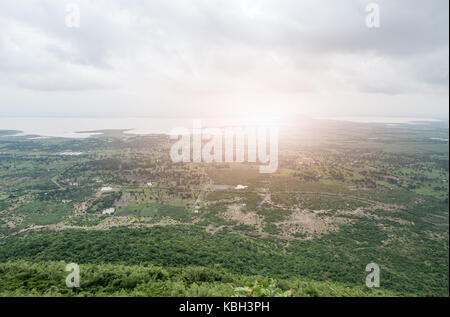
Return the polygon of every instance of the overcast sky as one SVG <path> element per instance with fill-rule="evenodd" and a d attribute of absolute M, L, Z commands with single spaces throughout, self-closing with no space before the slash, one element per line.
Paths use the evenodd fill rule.
<path fill-rule="evenodd" d="M 336 0 L 118 0 L 73 1 L 53 0 L 0 0 L 0 116 L 34 115 L 124 115 L 187 116 L 300 114 L 316 116 L 397 116 L 448 117 L 449 86 L 449 0 L 388 0 L 384 1 Z M 366 24 L 366 4 L 377 3 L 380 9 L 380 28 L 368 28 Z M 76 11 L 67 11 L 69 3 L 79 4 L 80 27 L 72 27 Z"/>

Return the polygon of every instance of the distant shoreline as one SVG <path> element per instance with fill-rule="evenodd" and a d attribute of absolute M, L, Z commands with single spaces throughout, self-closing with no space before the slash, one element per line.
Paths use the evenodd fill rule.
<path fill-rule="evenodd" d="M 348 122 L 369 123 L 380 123 L 407 124 L 411 124 L 423 122 L 431 123 L 434 122 L 445 122 L 444 120 L 432 118 L 405 117 L 374 117 L 357 116 L 353 117 L 314 117 L 314 119 L 319 120 L 342 121 Z"/>
<path fill-rule="evenodd" d="M 0 130 L 6 133 L 0 133 L 1 136 L 28 136 L 32 138 L 60 137 L 65 138 L 88 138 L 96 135 L 103 134 L 102 131 L 116 131 L 123 130 L 125 134 L 140 135 L 156 135 L 154 134 L 167 135 L 173 128 L 180 127 L 192 128 L 193 118 L 170 118 L 148 117 L 110 118 L 52 117 L 0 117 Z M 301 125 L 301 119 L 312 120 L 349 122 L 358 123 L 387 124 L 419 124 L 444 123 L 449 122 L 439 119 L 432 118 L 402 117 L 315 117 L 311 118 L 303 117 L 298 119 L 294 118 L 283 121 L 278 121 L 274 118 L 275 125 L 285 125 L 290 126 Z M 242 126 L 246 126 L 245 122 L 240 119 L 225 118 L 221 119 L 201 118 L 205 126 L 230 126 L 235 125 Z M 265 126 L 266 123 L 261 123 L 260 126 Z"/>

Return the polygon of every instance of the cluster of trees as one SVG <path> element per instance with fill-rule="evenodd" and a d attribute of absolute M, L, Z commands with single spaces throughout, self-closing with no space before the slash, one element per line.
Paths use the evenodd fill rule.
<path fill-rule="evenodd" d="M 321 238 L 308 241 L 285 241 L 267 238 L 252 238 L 225 231 L 219 231 L 212 235 L 198 226 L 178 225 L 142 229 L 120 228 L 103 231 L 90 231 L 68 230 L 59 232 L 47 231 L 27 233 L 0 240 L 0 258 L 3 262 L 24 260 L 32 262 L 53 261 L 61 261 L 88 264 L 154 265 L 166 268 L 172 267 L 181 269 L 191 266 L 210 268 L 220 265 L 229 272 L 240 275 L 261 275 L 278 279 L 301 279 L 342 283 L 357 287 L 364 286 L 366 265 L 372 261 L 380 261 L 383 278 L 383 289 L 406 294 L 448 296 L 448 249 L 443 248 L 443 242 L 421 238 L 417 233 L 409 234 L 407 229 L 388 221 L 382 224 L 386 228 L 392 227 L 392 231 L 387 230 L 367 219 L 355 225 L 342 226 L 341 231 L 327 234 Z M 380 248 L 395 231 L 407 244 L 390 244 L 388 248 Z"/>
<path fill-rule="evenodd" d="M 237 296 L 241 297 L 306 296 L 398 296 L 398 293 L 384 290 L 368 288 L 328 282 L 318 282 L 300 279 L 291 279 L 275 280 L 259 275 L 248 275 L 234 274 L 217 265 L 211 268 L 194 266 L 182 268 L 166 268 L 144 265 L 129 266 L 113 264 L 79 264 L 80 274 L 80 285 L 76 288 L 67 287 L 66 280 L 68 274 L 65 270 L 66 263 L 62 261 L 56 262 L 36 262 L 16 261 L 14 262 L 0 263 L 0 296 L 122 296 L 145 297 L 175 296 L 202 297 L 224 297 Z"/>

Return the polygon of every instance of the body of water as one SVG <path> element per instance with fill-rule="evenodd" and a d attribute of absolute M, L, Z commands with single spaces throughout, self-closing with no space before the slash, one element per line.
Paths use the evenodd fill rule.
<path fill-rule="evenodd" d="M 49 117 L 8 117 L 6 118 L 0 118 L 0 130 L 12 130 L 23 131 L 19 135 L 28 135 L 32 138 L 36 138 L 31 136 L 50 137 L 83 138 L 102 133 L 94 131 L 109 130 L 129 130 L 124 133 L 139 134 L 168 134 L 174 128 L 180 127 L 193 128 L 193 118 L 158 118 L 144 117 L 138 118 L 134 117 L 126 118 L 83 118 L 75 117 L 71 118 Z M 222 123 L 215 120 L 201 119 L 202 126 L 224 126 L 232 123 L 225 120 Z"/>
<path fill-rule="evenodd" d="M 370 117 L 357 116 L 353 117 L 317 117 L 314 119 L 323 120 L 345 121 L 349 122 L 368 123 L 376 123 L 397 124 L 414 124 L 426 122 L 441 122 L 442 120 L 431 118 L 404 117 Z"/>
<path fill-rule="evenodd" d="M 193 127 L 193 118 L 154 118 L 150 117 L 110 118 L 93 118 L 71 117 L 66 118 L 56 117 L 0 117 L 0 130 L 12 130 L 23 131 L 19 135 L 29 135 L 29 138 L 46 137 L 86 138 L 101 133 L 94 131 L 109 130 L 129 130 L 124 133 L 139 134 L 168 134 L 173 128 L 182 127 L 189 129 Z M 265 118 L 261 120 L 253 120 L 256 118 L 237 118 L 209 119 L 201 119 L 202 127 L 253 126 L 294 126 L 303 124 L 296 120 L 290 122 L 272 118 Z M 367 123 L 381 123 L 392 124 L 407 123 L 412 124 L 420 122 L 438 122 L 441 120 L 426 118 L 360 117 L 321 117 L 313 119 L 320 120 L 334 120 Z"/>

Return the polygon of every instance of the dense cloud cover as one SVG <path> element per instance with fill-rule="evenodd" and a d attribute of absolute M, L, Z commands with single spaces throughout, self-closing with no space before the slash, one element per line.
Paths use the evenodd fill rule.
<path fill-rule="evenodd" d="M 366 27 L 366 5 L 372 1 L 294 0 L 184 0 L 151 1 L 129 0 L 64 1 L 58 0 L 5 0 L 0 2 L 0 110 L 5 115 L 101 115 L 187 115 L 252 114 L 258 111 L 267 114 L 280 112 L 316 115 L 409 115 L 448 116 L 448 94 L 449 17 L 447 0 L 375 0 L 380 9 L 380 28 Z M 80 5 L 80 28 L 67 28 L 67 3 Z"/>

